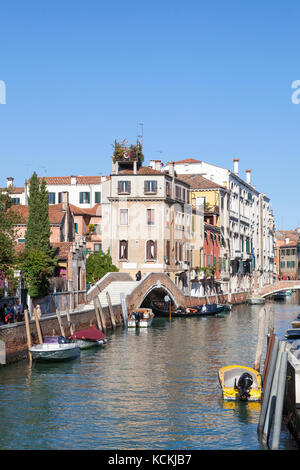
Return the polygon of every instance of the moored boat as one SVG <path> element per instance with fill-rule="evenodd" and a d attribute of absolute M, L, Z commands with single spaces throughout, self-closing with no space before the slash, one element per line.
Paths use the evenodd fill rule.
<path fill-rule="evenodd" d="M 171 316 L 172 318 L 181 317 L 198 317 L 203 316 L 214 315 L 220 313 L 224 311 L 228 311 L 232 308 L 229 304 L 218 304 L 214 303 L 212 304 L 208 304 L 184 307 L 180 307 L 174 310 L 168 311 L 170 310 L 163 309 L 160 303 L 152 301 L 151 307 L 156 316 L 161 317 L 167 317 Z"/>
<path fill-rule="evenodd" d="M 258 401 L 262 399 L 262 381 L 259 372 L 251 368 L 239 365 L 229 365 L 221 368 L 218 373 L 219 382 L 222 390 L 224 400 Z"/>
<path fill-rule="evenodd" d="M 273 295 L 273 299 L 276 300 L 285 300 L 286 298 L 286 292 L 284 291 L 280 291 L 274 294 Z"/>
<path fill-rule="evenodd" d="M 92 347 L 100 346 L 104 346 L 107 342 L 106 336 L 99 330 L 94 326 L 89 327 L 89 328 L 76 331 L 70 336 L 70 340 L 74 341 L 81 349 L 88 349 Z"/>
<path fill-rule="evenodd" d="M 287 339 L 291 339 L 291 340 L 295 339 L 299 339 L 300 337 L 300 328 L 292 328 L 287 330 L 285 336 Z"/>
<path fill-rule="evenodd" d="M 253 294 L 246 300 L 248 304 L 252 305 L 265 304 L 265 299 L 259 295 Z"/>
<path fill-rule="evenodd" d="M 151 326 L 154 316 L 154 314 L 150 308 L 138 308 L 129 313 L 128 318 L 128 322 L 127 324 L 128 328 L 138 328 L 136 327 L 145 328 Z"/>
<path fill-rule="evenodd" d="M 43 344 L 34 345 L 29 348 L 30 353 L 31 352 L 33 359 L 39 362 L 51 362 L 64 361 L 74 359 L 80 355 L 80 350 L 79 346 L 75 343 L 68 343 L 64 336 L 45 336 Z"/>

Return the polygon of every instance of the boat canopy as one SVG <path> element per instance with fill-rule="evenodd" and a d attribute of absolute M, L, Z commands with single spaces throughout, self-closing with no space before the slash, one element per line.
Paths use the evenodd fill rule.
<path fill-rule="evenodd" d="M 85 329 L 76 331 L 70 338 L 74 340 L 75 339 L 98 341 L 106 338 L 104 334 L 99 330 L 96 327 L 92 326 L 92 327 Z"/>

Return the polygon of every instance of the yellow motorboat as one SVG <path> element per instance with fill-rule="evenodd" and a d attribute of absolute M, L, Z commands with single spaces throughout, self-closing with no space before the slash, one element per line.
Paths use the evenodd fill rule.
<path fill-rule="evenodd" d="M 224 366 L 220 369 L 218 374 L 220 385 L 222 389 L 224 400 L 260 401 L 262 397 L 262 384 L 261 375 L 255 370 L 248 367 L 238 365 Z"/>

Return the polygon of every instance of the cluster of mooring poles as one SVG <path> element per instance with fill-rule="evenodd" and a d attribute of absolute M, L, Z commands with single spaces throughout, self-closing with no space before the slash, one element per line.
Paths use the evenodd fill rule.
<path fill-rule="evenodd" d="M 96 296 L 93 300 L 96 319 L 98 330 L 105 333 L 107 328 L 106 317 L 102 306 L 98 296 Z M 30 329 L 30 323 L 28 310 L 24 308 L 24 315 L 28 350 L 28 354 L 30 365 L 32 364 L 32 356 L 30 349 L 32 345 L 32 341 Z M 43 344 L 43 337 L 40 324 L 41 311 L 40 306 L 33 309 L 33 317 L 35 321 L 37 335 L 39 344 Z M 113 309 L 109 292 L 106 295 L 107 299 L 109 316 L 112 328 L 116 329 L 116 318 Z M 124 325 L 127 325 L 128 314 L 124 293 L 120 295 Z M 73 335 L 75 330 L 71 318 L 69 308 L 66 309 L 66 314 L 71 337 Z M 60 331 L 62 336 L 66 337 L 61 317 L 60 312 L 57 308 L 56 310 L 56 314 Z"/>
<path fill-rule="evenodd" d="M 257 430 L 259 436 L 263 445 L 273 450 L 279 450 L 280 436 L 282 421 L 286 379 L 287 365 L 286 341 L 280 341 L 274 332 L 274 312 L 273 307 L 268 306 L 261 309 L 259 317 L 258 341 L 254 367 L 259 372 L 263 346 L 263 341 L 265 333 L 265 325 L 268 318 L 267 348 L 263 374 L 263 400 Z M 272 430 L 272 439 L 270 439 Z"/>

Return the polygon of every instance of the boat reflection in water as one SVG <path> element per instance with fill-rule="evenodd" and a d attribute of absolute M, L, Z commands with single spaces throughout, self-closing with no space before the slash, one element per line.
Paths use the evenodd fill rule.
<path fill-rule="evenodd" d="M 260 414 L 261 408 L 261 402 L 257 402 L 253 401 L 254 402 L 231 401 L 226 401 L 222 400 L 223 402 L 223 409 L 234 413 L 237 417 L 241 423 L 246 424 L 250 423 L 255 424 L 258 422 Z"/>

